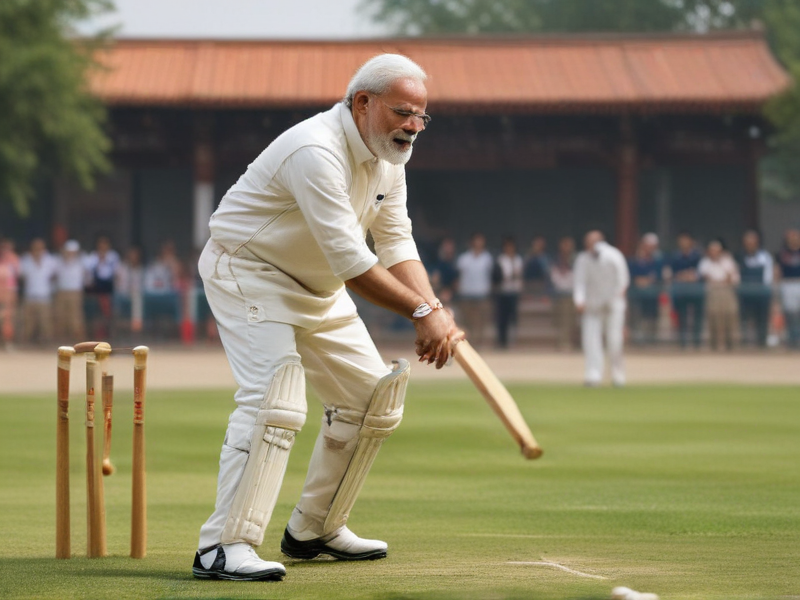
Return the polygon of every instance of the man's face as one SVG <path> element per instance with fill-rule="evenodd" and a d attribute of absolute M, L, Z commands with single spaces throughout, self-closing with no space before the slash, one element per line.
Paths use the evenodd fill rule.
<path fill-rule="evenodd" d="M 754 253 L 758 250 L 759 246 L 759 240 L 758 235 L 752 232 L 749 232 L 743 235 L 743 247 L 747 253 Z"/>
<path fill-rule="evenodd" d="M 475 254 L 480 254 L 485 249 L 486 243 L 485 237 L 482 235 L 474 235 L 471 240 L 471 248 Z"/>
<path fill-rule="evenodd" d="M 37 238 L 32 241 L 30 247 L 30 251 L 33 256 L 36 257 L 43 255 L 46 249 L 46 246 L 43 240 Z"/>
<path fill-rule="evenodd" d="M 707 249 L 707 253 L 708 257 L 712 260 L 717 260 L 721 257 L 722 253 L 722 246 L 718 241 L 713 241 L 708 244 Z"/>
<path fill-rule="evenodd" d="M 456 249 L 454 241 L 450 239 L 446 239 L 442 241 L 440 249 L 440 257 L 445 260 L 450 260 L 455 257 Z"/>
<path fill-rule="evenodd" d="M 693 241 L 691 237 L 684 235 L 677 237 L 677 244 L 680 251 L 684 253 L 688 253 L 692 250 L 693 246 Z"/>
<path fill-rule="evenodd" d="M 594 252 L 597 244 L 603 239 L 601 234 L 596 231 L 590 231 L 585 235 L 584 240 L 584 248 L 590 252 Z"/>
<path fill-rule="evenodd" d="M 365 122 L 364 141 L 371 151 L 379 158 L 393 164 L 406 164 L 411 157 L 414 141 L 418 133 L 424 129 L 425 125 L 419 117 L 399 114 L 395 111 L 414 113 L 418 115 L 424 114 L 427 106 L 427 92 L 423 83 L 412 79 L 404 78 L 395 81 L 388 91 L 381 95 L 369 94 Z"/>
<path fill-rule="evenodd" d="M 795 250 L 800 249 L 800 230 L 791 229 L 786 232 L 785 236 L 786 244 L 790 249 Z"/>

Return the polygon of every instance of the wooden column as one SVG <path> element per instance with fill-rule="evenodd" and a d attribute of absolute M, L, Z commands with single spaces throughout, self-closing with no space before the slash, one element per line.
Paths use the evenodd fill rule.
<path fill-rule="evenodd" d="M 626 256 L 634 253 L 638 236 L 638 207 L 639 203 L 638 180 L 638 149 L 632 123 L 628 116 L 622 118 L 621 125 L 621 134 L 617 160 L 617 173 L 618 185 L 615 224 L 615 244 Z"/>
<path fill-rule="evenodd" d="M 749 229 L 754 229 L 759 230 L 760 224 L 760 186 L 759 165 L 764 149 L 763 141 L 759 138 L 751 139 L 749 149 L 747 160 L 745 167 L 747 175 L 747 188 L 745 192 L 744 219 L 744 226 Z"/>
<path fill-rule="evenodd" d="M 201 251 L 209 237 L 208 223 L 209 219 L 214 209 L 214 192 L 215 158 L 213 143 L 213 115 L 200 113 L 195 115 L 195 133 L 193 159 L 194 163 L 193 231 L 193 247 Z"/>

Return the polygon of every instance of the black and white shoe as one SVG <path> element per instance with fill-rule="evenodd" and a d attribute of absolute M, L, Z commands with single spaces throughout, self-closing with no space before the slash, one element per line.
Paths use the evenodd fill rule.
<path fill-rule="evenodd" d="M 387 557 L 388 546 L 384 541 L 359 538 L 345 526 L 329 535 L 304 541 L 298 540 L 292 535 L 287 526 L 281 544 L 281 552 L 287 556 L 297 559 L 312 559 L 322 554 L 330 556 L 340 560 L 373 560 Z"/>
<path fill-rule="evenodd" d="M 237 543 L 216 546 L 196 552 L 192 571 L 195 578 L 247 581 L 282 580 L 286 573 L 284 566 L 277 562 L 265 561 L 259 558 L 252 546 L 246 543 Z"/>

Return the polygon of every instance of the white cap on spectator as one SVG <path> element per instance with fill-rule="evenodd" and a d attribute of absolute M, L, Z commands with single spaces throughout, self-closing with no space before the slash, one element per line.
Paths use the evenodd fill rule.
<path fill-rule="evenodd" d="M 642 240 L 643 242 L 654 246 L 658 246 L 659 242 L 658 234 L 650 232 L 643 235 Z"/>
<path fill-rule="evenodd" d="M 72 239 L 66 241 L 64 245 L 64 250 L 67 252 L 78 252 L 80 249 L 79 241 Z"/>

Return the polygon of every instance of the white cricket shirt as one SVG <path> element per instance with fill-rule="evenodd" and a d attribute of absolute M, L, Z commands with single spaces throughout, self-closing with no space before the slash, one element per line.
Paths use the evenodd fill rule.
<path fill-rule="evenodd" d="M 607 307 L 614 303 L 625 303 L 625 292 L 629 284 L 630 277 L 627 263 L 623 254 L 616 248 L 601 240 L 595 246 L 595 252 L 583 251 L 577 256 L 574 267 L 574 284 L 573 297 L 576 305 L 583 305 L 588 309 L 597 309 Z"/>
<path fill-rule="evenodd" d="M 405 168 L 376 158 L 362 140 L 349 109 L 341 103 L 328 110 L 300 123 L 283 133 L 261 153 L 226 194 L 210 220 L 211 239 L 230 260 L 225 267 L 233 272 L 245 297 L 263 302 L 266 319 L 310 327 L 327 312 L 344 290 L 343 282 L 362 274 L 380 261 L 387 268 L 407 260 L 419 260 L 406 207 Z M 366 237 L 368 230 L 374 239 L 376 256 L 367 246 Z"/>

